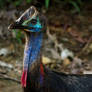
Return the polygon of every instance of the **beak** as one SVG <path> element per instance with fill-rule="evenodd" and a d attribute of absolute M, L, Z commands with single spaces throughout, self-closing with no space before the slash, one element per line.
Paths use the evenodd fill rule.
<path fill-rule="evenodd" d="M 24 25 L 23 27 L 20 23 L 16 22 L 13 22 L 15 23 L 10 24 L 8 28 L 9 29 L 24 29 Z"/>
<path fill-rule="evenodd" d="M 13 22 L 15 23 L 10 24 L 8 28 L 9 29 L 30 29 L 30 30 L 35 28 L 32 27 L 24 26 L 17 22 Z"/>

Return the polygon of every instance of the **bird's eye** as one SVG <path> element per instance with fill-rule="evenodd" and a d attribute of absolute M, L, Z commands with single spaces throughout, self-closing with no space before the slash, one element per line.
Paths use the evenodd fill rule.
<path fill-rule="evenodd" d="M 32 19 L 31 22 L 31 24 L 35 25 L 37 22 L 37 20 L 36 19 Z"/>

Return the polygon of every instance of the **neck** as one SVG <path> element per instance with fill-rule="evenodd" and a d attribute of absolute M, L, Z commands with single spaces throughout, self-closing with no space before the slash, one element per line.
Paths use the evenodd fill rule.
<path fill-rule="evenodd" d="M 24 53 L 24 62 L 23 73 L 21 78 L 22 86 L 25 87 L 26 87 L 26 83 L 27 79 L 28 75 L 27 77 L 28 73 L 32 72 L 31 73 L 30 77 L 31 76 L 33 76 L 36 71 L 36 74 L 40 66 L 41 76 L 41 83 L 43 79 L 43 68 L 41 62 L 41 58 L 40 53 L 41 51 L 40 50 L 42 46 L 42 43 L 43 33 L 39 32 L 36 33 L 26 33 L 26 43 Z"/>
<path fill-rule="evenodd" d="M 26 37 L 26 43 L 24 53 L 24 70 L 29 69 L 29 66 L 31 69 L 32 64 L 36 62 L 37 62 L 37 59 L 38 61 L 41 57 L 40 56 L 40 50 L 42 45 L 42 41 L 43 35 L 42 34 L 44 33 L 39 32 L 41 33 L 30 33 L 28 34 L 27 32 Z"/>

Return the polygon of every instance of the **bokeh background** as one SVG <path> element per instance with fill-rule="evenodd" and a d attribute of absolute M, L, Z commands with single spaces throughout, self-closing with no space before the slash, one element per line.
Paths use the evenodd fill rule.
<path fill-rule="evenodd" d="M 53 70 L 61 72 L 64 72 L 68 74 L 92 74 L 92 0 L 0 0 L 0 92 L 12 92 L 10 91 L 17 92 L 22 92 L 20 81 L 22 71 L 23 55 L 25 41 L 24 34 L 21 32 L 17 30 L 8 30 L 8 26 L 15 20 L 28 8 L 32 5 L 33 5 L 42 13 L 47 17 L 48 25 L 46 33 L 44 36 L 43 51 L 42 57 L 43 59 L 43 63 L 48 67 Z"/>

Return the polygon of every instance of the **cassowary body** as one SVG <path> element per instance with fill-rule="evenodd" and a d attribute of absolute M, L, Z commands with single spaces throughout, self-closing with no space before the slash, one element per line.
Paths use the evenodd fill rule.
<path fill-rule="evenodd" d="M 31 7 L 25 12 L 24 13 L 16 22 L 11 25 L 10 26 L 11 29 L 21 29 L 25 32 L 26 38 L 26 43 L 24 53 L 24 63 L 23 72 L 21 80 L 23 88 L 24 88 L 24 92 L 91 92 L 92 90 L 92 75 L 68 75 L 63 73 L 59 73 L 51 70 L 47 68 L 42 64 L 41 51 L 43 41 L 43 37 L 46 26 L 46 21 L 44 16 L 38 13 L 38 11 L 34 8 L 36 7 Z"/>

